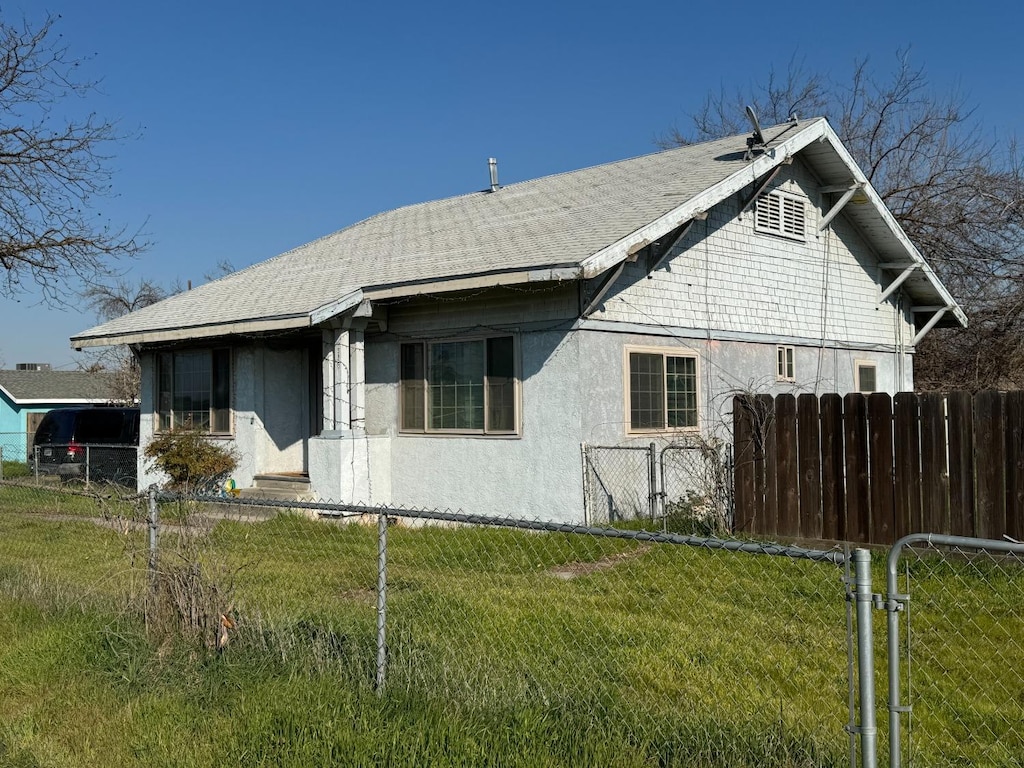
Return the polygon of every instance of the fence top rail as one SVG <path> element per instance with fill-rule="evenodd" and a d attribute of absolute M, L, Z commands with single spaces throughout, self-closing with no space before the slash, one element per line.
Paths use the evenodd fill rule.
<path fill-rule="evenodd" d="M 817 550 L 779 544 L 687 535 L 653 531 L 629 530 L 525 519 L 494 517 L 441 510 L 424 510 L 384 505 L 340 505 L 312 502 L 248 499 L 243 500 L 217 495 L 190 495 L 160 491 L 155 494 L 159 501 L 193 500 L 204 503 L 273 507 L 315 510 L 328 517 L 340 517 L 366 515 L 382 515 L 418 520 L 429 520 L 482 526 L 585 535 L 739 552 L 822 562 L 843 566 L 848 556 L 840 550 Z"/>
<path fill-rule="evenodd" d="M 987 539 L 927 533 L 917 533 L 905 536 L 897 541 L 890 550 L 887 559 L 887 585 L 890 595 L 897 593 L 898 575 L 898 561 L 904 549 L 920 544 L 1009 553 L 1024 556 L 1024 543 L 1002 539 Z"/>
<path fill-rule="evenodd" d="M 603 445 L 589 444 L 589 443 L 584 445 L 586 450 L 609 450 L 632 451 L 650 452 L 650 444 L 636 445 Z"/>
<path fill-rule="evenodd" d="M 134 451 L 138 450 L 138 446 L 133 444 L 125 443 L 45 443 L 43 444 L 37 444 L 32 447 L 36 450 L 44 450 L 48 448 L 66 448 L 74 446 L 80 448 L 114 448 Z"/>

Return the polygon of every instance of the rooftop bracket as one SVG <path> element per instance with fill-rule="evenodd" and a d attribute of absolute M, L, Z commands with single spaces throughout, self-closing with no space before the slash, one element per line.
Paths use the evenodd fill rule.
<path fill-rule="evenodd" d="M 921 267 L 921 263 L 912 263 L 904 268 L 902 272 L 882 291 L 878 303 L 881 304 L 909 278 L 913 272 Z M 879 265 L 884 268 L 885 265 Z"/>
<path fill-rule="evenodd" d="M 857 192 L 861 190 L 864 185 L 858 182 L 848 187 L 845 192 L 823 217 L 819 225 L 818 230 L 820 232 L 824 231 L 835 217 L 836 217 Z"/>
<path fill-rule="evenodd" d="M 935 310 L 935 314 L 931 317 L 924 327 L 917 333 L 911 343 L 914 347 L 922 340 L 925 335 L 933 329 L 948 310 L 954 308 L 951 306 L 944 306 L 942 307 L 918 307 L 912 308 L 912 311 L 922 311 Z"/>

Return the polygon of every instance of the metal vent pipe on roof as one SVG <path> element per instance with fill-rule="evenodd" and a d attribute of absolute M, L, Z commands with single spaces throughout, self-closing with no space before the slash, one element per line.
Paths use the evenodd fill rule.
<path fill-rule="evenodd" d="M 498 180 L 497 158 L 492 157 L 488 160 L 490 176 L 490 192 L 496 192 L 500 187 Z"/>

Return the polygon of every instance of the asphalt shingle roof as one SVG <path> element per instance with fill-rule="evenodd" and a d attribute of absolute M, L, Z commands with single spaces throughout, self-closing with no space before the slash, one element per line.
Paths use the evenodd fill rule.
<path fill-rule="evenodd" d="M 61 371 L 45 370 L 33 371 L 11 370 L 0 370 L 0 387 L 18 402 L 29 400 L 54 402 L 67 401 L 87 401 L 106 402 L 114 397 L 113 381 L 109 375 L 101 373 L 91 373 L 79 371 Z"/>
<path fill-rule="evenodd" d="M 744 134 L 505 186 L 494 193 L 487 190 L 387 211 L 263 262 L 79 334 L 72 341 L 87 344 L 139 334 L 292 319 L 296 327 L 315 310 L 359 290 L 452 279 L 489 273 L 579 267 L 584 260 L 626 237 L 749 166 Z M 765 129 L 771 147 L 825 122 L 820 118 Z"/>

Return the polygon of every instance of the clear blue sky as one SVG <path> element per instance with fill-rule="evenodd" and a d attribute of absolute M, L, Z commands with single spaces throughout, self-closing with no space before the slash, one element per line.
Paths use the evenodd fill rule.
<path fill-rule="evenodd" d="M 40 19 L 46 11 L 63 16 L 56 29 L 74 54 L 92 57 L 86 71 L 104 82 L 88 106 L 140 135 L 115 148 L 115 196 L 98 207 L 115 222 L 145 230 L 153 245 L 141 258 L 121 266 L 129 277 L 199 282 L 221 259 L 241 268 L 390 208 L 481 189 L 487 185 L 487 157 L 498 157 L 503 184 L 652 152 L 658 136 L 674 124 L 684 128 L 708 91 L 760 81 L 772 63 L 782 71 L 795 53 L 810 67 L 842 79 L 856 57 L 866 57 L 888 72 L 899 49 L 910 46 L 912 61 L 925 67 L 936 89 L 962 88 L 986 125 L 1003 136 L 1022 134 L 1024 63 L 1019 41 L 1024 22 L 1024 3 L 881 2 L 797 4 L 636 1 L 604 4 L 574 0 L 506 3 L 468 2 L 201 2 L 151 3 L 134 0 L 64 0 L 64 5 L 23 0 L 2 5 L 3 17 Z M 17 301 L 0 298 L 0 359 L 7 368 L 24 361 L 76 366 L 67 338 L 96 320 L 72 305 L 63 311 L 38 305 L 38 297 L 26 294 Z"/>

